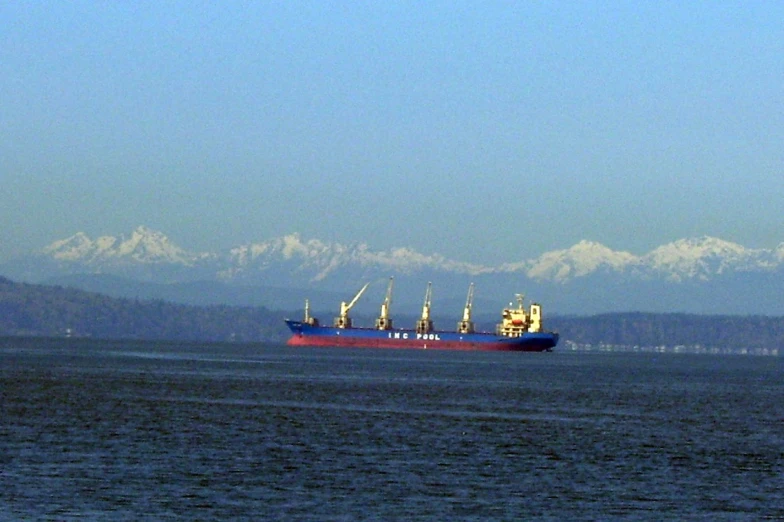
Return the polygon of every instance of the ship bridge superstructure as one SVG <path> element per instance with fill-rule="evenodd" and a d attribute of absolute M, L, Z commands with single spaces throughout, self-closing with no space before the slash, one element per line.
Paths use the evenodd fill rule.
<path fill-rule="evenodd" d="M 502 322 L 496 325 L 496 334 L 507 337 L 519 337 L 528 332 L 535 333 L 542 332 L 542 324 L 541 305 L 533 302 L 527 311 L 524 306 L 524 294 L 516 294 L 517 307 L 515 309 L 511 303 L 509 307 L 502 310 Z"/>

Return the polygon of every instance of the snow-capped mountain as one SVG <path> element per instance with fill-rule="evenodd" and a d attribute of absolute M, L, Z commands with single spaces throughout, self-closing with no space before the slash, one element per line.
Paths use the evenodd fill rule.
<path fill-rule="evenodd" d="M 462 262 L 434 253 L 422 253 L 407 247 L 375 250 L 365 243 L 344 244 L 304 238 L 296 234 L 238 246 L 223 252 L 197 253 L 181 248 L 160 232 L 140 226 L 127 236 L 90 238 L 82 232 L 50 244 L 33 256 L 0 266 L 0 274 L 22 281 L 40 282 L 67 275 L 103 274 L 154 284 L 196 282 L 229 285 L 234 288 L 269 286 L 306 289 L 314 291 L 350 293 L 362 281 L 382 281 L 391 275 L 400 275 L 395 290 L 417 302 L 428 280 L 437 284 L 439 299 L 463 300 L 468 282 L 477 282 L 482 298 L 508 300 L 508 293 L 523 291 L 565 313 L 583 313 L 614 310 L 664 310 L 725 311 L 729 305 L 738 313 L 784 313 L 784 304 L 779 296 L 784 292 L 784 242 L 773 249 L 753 249 L 712 237 L 681 239 L 639 255 L 612 249 L 597 242 L 582 241 L 566 249 L 547 252 L 535 258 L 488 266 Z M 281 306 L 278 301 L 268 306 Z"/>
<path fill-rule="evenodd" d="M 209 256 L 209 254 L 197 254 L 189 252 L 172 243 L 166 235 L 143 226 L 139 226 L 128 236 L 102 236 L 92 241 L 84 232 L 79 232 L 68 238 L 54 242 L 41 250 L 42 254 L 55 260 L 78 263 L 93 266 L 109 263 L 170 264 L 191 266 Z"/>
<path fill-rule="evenodd" d="M 657 248 L 640 258 L 641 264 L 673 281 L 689 279 L 709 280 L 712 276 L 731 271 L 749 271 L 774 269 L 781 263 L 776 261 L 774 252 L 770 250 L 746 248 L 738 244 L 711 237 L 705 236 L 697 239 L 682 239 Z"/>
<path fill-rule="evenodd" d="M 324 281 L 345 269 L 411 274 L 429 271 L 477 276 L 492 274 L 521 274 L 535 281 L 562 283 L 600 273 L 611 273 L 663 278 L 670 281 L 708 280 L 715 276 L 731 272 L 768 272 L 784 266 L 784 243 L 773 249 L 749 249 L 738 244 L 707 236 L 680 240 L 661 246 L 641 256 L 625 251 L 616 251 L 596 242 L 584 240 L 567 249 L 546 252 L 537 258 L 493 266 L 486 266 L 453 260 L 436 253 L 424 254 L 410 248 L 402 247 L 379 251 L 371 249 L 366 243 L 346 244 L 310 239 L 304 240 L 296 233 L 262 242 L 241 245 L 222 253 L 194 253 L 177 246 L 163 233 L 140 225 L 128 236 L 102 236 L 93 240 L 82 232 L 52 243 L 41 250 L 40 254 L 51 259 L 85 267 L 110 268 L 117 265 L 172 265 L 190 267 L 212 263 L 217 279 L 227 280 L 252 278 L 268 271 L 280 272 L 281 266 L 312 282 Z"/>
<path fill-rule="evenodd" d="M 434 270 L 458 273 L 477 274 L 490 270 L 479 265 L 450 260 L 438 254 L 426 255 L 408 248 L 396 248 L 384 251 L 372 251 L 366 243 L 347 245 L 336 243 L 327 243 L 314 239 L 303 241 L 298 234 L 292 234 L 265 242 L 244 245 L 231 249 L 228 256 L 229 262 L 228 268 L 220 273 L 221 277 L 228 279 L 244 276 L 267 269 L 278 263 L 296 264 L 296 272 L 311 273 L 311 281 L 322 281 L 342 268 L 354 267 L 364 270 L 383 270 L 401 273 L 411 273 L 424 270 Z"/>
<path fill-rule="evenodd" d="M 620 272 L 639 263 L 640 259 L 632 254 L 624 251 L 615 251 L 599 243 L 583 240 L 568 249 L 554 251 L 546 253 L 535 259 L 519 263 L 502 265 L 502 269 L 511 272 L 522 271 L 533 280 L 544 281 L 566 282 L 571 279 L 582 277 L 598 271 Z"/>
<path fill-rule="evenodd" d="M 683 239 L 661 246 L 642 256 L 637 256 L 625 251 L 615 251 L 601 244 L 584 240 L 568 249 L 548 252 L 535 259 L 515 264 L 502 265 L 508 272 L 524 271 L 528 277 L 540 281 L 564 282 L 600 272 L 626 273 L 646 277 L 657 276 L 672 281 L 699 280 L 706 281 L 717 275 L 735 271 L 771 271 L 782 265 L 782 246 L 775 250 L 752 249 L 713 237 L 705 236 L 700 238 Z"/>

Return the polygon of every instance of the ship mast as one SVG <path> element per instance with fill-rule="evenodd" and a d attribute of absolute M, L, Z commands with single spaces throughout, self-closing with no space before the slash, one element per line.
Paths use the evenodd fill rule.
<path fill-rule="evenodd" d="M 334 323 L 337 328 L 351 328 L 352 326 L 351 318 L 347 314 L 356 303 L 368 287 L 370 283 L 366 283 L 359 291 L 349 303 L 341 302 L 340 315 L 336 317 Z"/>
<path fill-rule="evenodd" d="M 416 332 L 420 334 L 428 333 L 433 330 L 433 323 L 430 317 L 432 290 L 432 283 L 428 282 L 426 293 L 425 295 L 421 318 L 417 321 L 416 328 Z"/>
<path fill-rule="evenodd" d="M 380 316 L 376 319 L 376 329 L 381 330 L 388 330 L 392 329 L 392 320 L 390 317 L 390 310 L 392 295 L 392 291 L 394 278 L 390 277 L 386 293 L 385 299 L 381 306 Z"/>
<path fill-rule="evenodd" d="M 467 297 L 462 320 L 458 324 L 458 333 L 474 333 L 474 324 L 471 318 L 471 314 L 473 302 L 474 290 L 474 282 L 469 285 Z"/>

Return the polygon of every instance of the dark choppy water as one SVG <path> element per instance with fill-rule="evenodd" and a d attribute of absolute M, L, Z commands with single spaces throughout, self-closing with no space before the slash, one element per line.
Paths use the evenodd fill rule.
<path fill-rule="evenodd" d="M 244 346 L 82 341 L 0 340 L 0 519 L 77 520 L 245 519 L 268 520 L 518 520 L 522 519 L 581 520 L 759 520 L 784 518 L 784 389 L 780 357 L 559 353 L 535 354 L 385 351 Z"/>

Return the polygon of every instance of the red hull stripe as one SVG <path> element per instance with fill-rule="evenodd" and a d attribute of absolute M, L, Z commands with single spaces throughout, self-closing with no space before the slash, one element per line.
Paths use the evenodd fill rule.
<path fill-rule="evenodd" d="M 417 349 L 476 351 L 508 351 L 539 352 L 548 350 L 552 347 L 534 342 L 524 344 L 504 342 L 484 342 L 474 343 L 466 341 L 433 341 L 410 339 L 406 340 L 382 338 L 359 338 L 328 336 L 300 335 L 294 334 L 287 343 L 290 346 L 352 347 L 375 348 Z"/>

